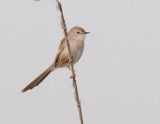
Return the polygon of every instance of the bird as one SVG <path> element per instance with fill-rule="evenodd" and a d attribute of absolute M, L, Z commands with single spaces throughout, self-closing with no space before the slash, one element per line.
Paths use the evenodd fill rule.
<path fill-rule="evenodd" d="M 58 51 L 52 64 L 42 73 L 36 78 L 20 92 L 27 92 L 25 91 L 30 90 L 39 85 L 49 74 L 57 69 L 62 67 L 66 67 L 70 69 L 71 71 L 70 66 L 69 52 L 68 50 L 66 38 L 65 37 L 61 40 Z M 68 31 L 67 39 L 69 43 L 71 52 L 71 60 L 73 64 L 73 65 L 78 62 L 82 55 L 84 48 L 84 42 L 86 35 L 90 32 L 86 32 L 82 27 L 76 26 L 72 28 Z M 73 78 L 73 75 L 70 77 Z"/>

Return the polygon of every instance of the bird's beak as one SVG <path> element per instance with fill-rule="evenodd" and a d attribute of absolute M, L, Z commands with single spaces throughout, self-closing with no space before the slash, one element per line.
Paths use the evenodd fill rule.
<path fill-rule="evenodd" d="M 85 32 L 85 34 L 91 33 L 89 32 Z"/>

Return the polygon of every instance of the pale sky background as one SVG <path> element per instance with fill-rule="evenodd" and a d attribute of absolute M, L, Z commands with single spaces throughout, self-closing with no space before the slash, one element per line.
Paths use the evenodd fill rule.
<path fill-rule="evenodd" d="M 160 124 L 160 0 L 68 0 L 61 0 L 68 29 L 74 26 L 80 26 L 91 33 L 86 37 L 84 54 L 75 67 L 77 76 L 77 81 L 84 119 L 85 124 Z M 0 2 L 0 81 L 0 124 L 79 124 L 78 113 L 74 96 L 74 90 L 72 86 L 72 80 L 68 78 L 71 74 L 67 69 L 59 69 L 52 73 L 37 87 L 23 94 L 20 91 L 49 66 L 53 61 L 63 34 L 60 24 L 60 14 L 56 9 L 56 2 L 53 0 L 42 0 L 38 2 L 31 0 L 4 0 Z"/>

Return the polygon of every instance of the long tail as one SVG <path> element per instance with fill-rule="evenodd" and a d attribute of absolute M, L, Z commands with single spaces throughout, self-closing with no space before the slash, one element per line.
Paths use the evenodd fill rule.
<path fill-rule="evenodd" d="M 34 80 L 27 86 L 22 90 L 22 92 L 26 92 L 28 90 L 32 89 L 37 86 L 50 74 L 54 68 L 55 67 L 51 66 L 47 69 Z"/>

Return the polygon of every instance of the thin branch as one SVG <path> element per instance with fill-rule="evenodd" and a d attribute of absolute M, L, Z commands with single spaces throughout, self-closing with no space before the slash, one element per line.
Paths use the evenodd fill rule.
<path fill-rule="evenodd" d="M 66 40 L 69 53 L 69 58 L 70 62 L 69 60 L 70 64 L 73 77 L 73 85 L 75 92 L 75 98 L 76 100 L 79 113 L 79 116 L 81 124 L 83 124 L 83 118 L 82 113 L 81 106 L 78 93 L 77 85 L 75 77 L 75 72 L 73 67 L 72 58 L 71 49 L 70 51 L 70 46 L 69 42 L 67 38 L 68 35 L 66 26 L 65 22 L 62 8 L 61 3 L 57 0 L 56 0 L 58 4 L 58 6 L 57 6 L 61 14 L 61 25 L 65 36 L 65 40 Z"/>

